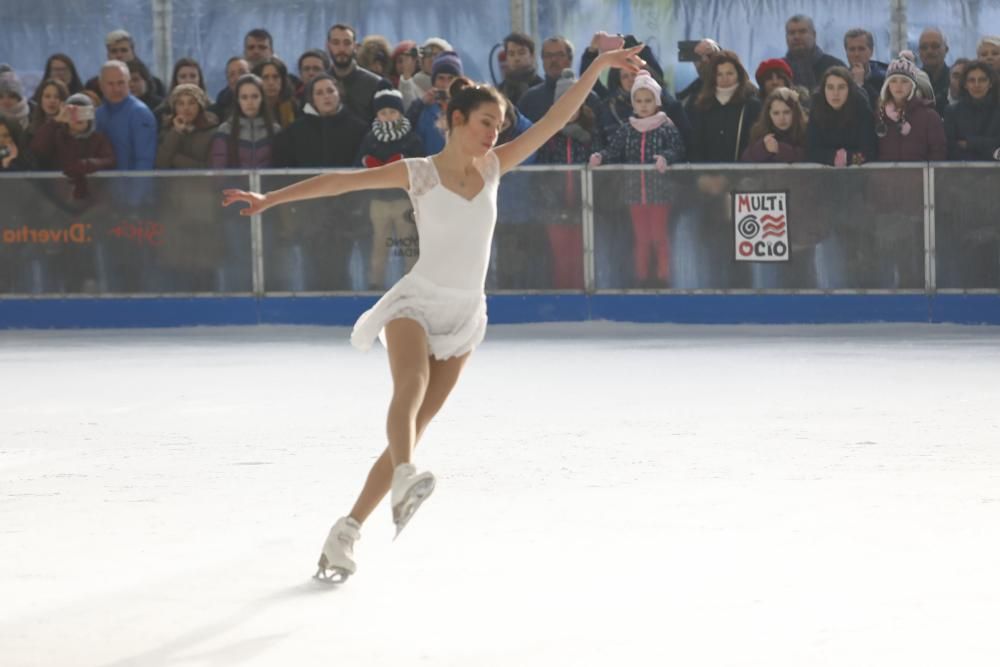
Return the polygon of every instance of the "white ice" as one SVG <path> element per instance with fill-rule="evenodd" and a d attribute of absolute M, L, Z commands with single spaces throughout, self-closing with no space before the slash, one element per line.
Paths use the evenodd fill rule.
<path fill-rule="evenodd" d="M 383 349 L 360 355 L 349 347 L 345 328 L 266 328 L 0 333 L 0 664 L 5 666 L 400 665 L 509 666 L 615 665 L 737 666 L 996 666 L 1000 652 L 1000 328 L 939 326 L 701 327 L 588 324 L 494 326 L 418 451 L 417 463 L 438 475 L 438 488 L 395 543 L 386 505 L 366 524 L 357 551 L 359 572 L 339 589 L 310 580 L 329 525 L 348 509 L 383 441 L 384 413 L 390 388 Z"/>

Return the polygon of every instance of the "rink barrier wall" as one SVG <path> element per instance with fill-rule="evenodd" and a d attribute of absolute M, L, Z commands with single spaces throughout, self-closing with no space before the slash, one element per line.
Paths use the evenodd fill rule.
<path fill-rule="evenodd" d="M 940 290 L 937 285 L 935 169 L 974 167 L 985 169 L 997 168 L 998 164 L 947 163 L 889 165 L 884 163 L 870 167 L 883 170 L 892 167 L 923 170 L 925 281 L 923 289 L 894 290 L 679 290 L 595 290 L 593 180 L 595 172 L 648 170 L 649 166 L 623 165 L 593 169 L 585 167 L 526 167 L 525 171 L 582 171 L 585 289 L 579 292 L 532 291 L 499 291 L 488 294 L 491 323 L 565 322 L 595 320 L 711 324 L 759 323 L 768 324 L 896 322 L 941 322 L 971 324 L 1000 324 L 1000 289 Z M 378 299 L 378 292 L 270 292 L 265 288 L 262 227 L 259 215 L 250 220 L 252 280 L 247 292 L 214 293 L 0 294 L 0 328 L 105 328 L 283 324 L 346 326 Z M 311 175 L 316 170 L 283 170 L 249 171 L 234 170 L 177 173 L 172 175 L 246 177 L 250 187 L 259 189 L 262 175 Z M 747 171 L 748 165 L 682 165 L 673 166 L 671 171 Z M 172 177 L 164 172 L 126 172 L 94 175 L 100 179 Z M 803 171 L 828 169 L 821 165 L 755 165 L 755 171 L 788 170 Z M 63 178 L 58 174 L 32 173 L 30 178 Z M 14 179 L 17 175 L 7 174 L 0 179 Z"/>
<path fill-rule="evenodd" d="M 490 323 L 507 324 L 550 322 L 578 322 L 596 320 L 647 323 L 721 324 L 931 323 L 981 324 L 1000 325 L 1000 294 L 930 294 L 494 294 L 487 297 Z M 349 326 L 377 300 L 377 295 L 268 297 L 260 298 L 249 295 L 237 297 L 176 297 L 0 299 L 0 329 L 99 328 L 135 328 L 254 325 L 302 325 Z"/>

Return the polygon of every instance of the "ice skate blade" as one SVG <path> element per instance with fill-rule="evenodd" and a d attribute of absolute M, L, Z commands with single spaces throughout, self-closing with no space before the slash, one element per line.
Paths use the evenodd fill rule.
<path fill-rule="evenodd" d="M 434 489 L 435 481 L 433 477 L 415 483 L 408 491 L 400 503 L 393 507 L 393 520 L 396 527 L 395 540 L 406 526 L 421 504 L 430 496 Z"/>
<path fill-rule="evenodd" d="M 324 553 L 319 559 L 317 572 L 313 576 L 314 579 L 326 584 L 340 584 L 345 582 L 352 573 L 344 568 L 330 566 Z"/>

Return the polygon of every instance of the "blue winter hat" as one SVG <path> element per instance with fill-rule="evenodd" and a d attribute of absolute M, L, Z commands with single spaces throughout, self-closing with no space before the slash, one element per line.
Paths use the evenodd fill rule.
<path fill-rule="evenodd" d="M 455 51 L 444 51 L 434 58 L 432 65 L 432 83 L 439 74 L 450 74 L 456 77 L 460 77 L 464 75 L 464 71 L 461 59 Z"/>

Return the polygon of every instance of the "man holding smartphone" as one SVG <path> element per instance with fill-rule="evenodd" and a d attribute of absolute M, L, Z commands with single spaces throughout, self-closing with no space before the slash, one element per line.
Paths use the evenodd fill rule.
<path fill-rule="evenodd" d="M 432 155 L 443 150 L 446 138 L 438 126 L 438 120 L 444 112 L 449 99 L 448 90 L 455 79 L 464 75 L 464 67 L 458 54 L 452 51 L 440 52 L 434 60 L 432 66 L 432 86 L 421 99 L 417 100 L 410 106 L 407 115 L 416 132 L 423 142 L 426 153 Z"/>

